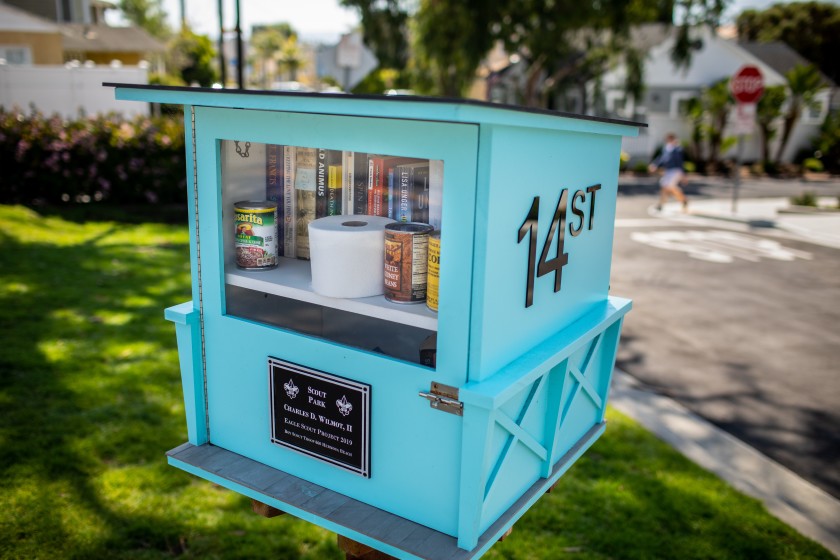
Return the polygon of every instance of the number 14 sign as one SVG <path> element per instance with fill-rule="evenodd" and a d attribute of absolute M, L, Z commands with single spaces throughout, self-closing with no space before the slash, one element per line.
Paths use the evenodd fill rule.
<path fill-rule="evenodd" d="M 554 213 L 550 228 L 543 244 L 539 260 L 536 260 L 540 204 L 540 196 L 535 196 L 525 219 L 518 231 L 518 244 L 529 236 L 526 294 L 525 308 L 533 305 L 535 278 L 554 272 L 554 292 L 560 292 L 562 285 L 562 269 L 569 261 L 568 253 L 564 252 L 567 224 L 572 237 L 576 237 L 582 233 L 585 223 L 588 222 L 587 230 L 593 230 L 596 194 L 601 188 L 601 184 L 597 184 L 577 191 L 571 197 L 571 210 L 574 217 L 571 221 L 567 220 L 567 212 L 569 204 L 569 189 L 562 189 Z M 554 238 L 560 230 L 554 257 L 549 257 Z M 587 199 L 589 214 L 587 222 L 585 214 Z"/>

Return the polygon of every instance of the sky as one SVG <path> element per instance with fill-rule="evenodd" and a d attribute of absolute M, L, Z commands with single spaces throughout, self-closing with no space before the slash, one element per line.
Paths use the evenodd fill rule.
<path fill-rule="evenodd" d="M 338 0 L 239 0 L 240 6 L 241 25 L 244 34 L 249 35 L 252 26 L 256 24 L 288 22 L 305 40 L 329 42 L 337 41 L 342 34 L 352 30 L 360 21 L 355 9 L 349 9 L 339 6 Z M 218 0 L 185 0 L 187 20 L 193 30 L 198 33 L 218 36 L 219 23 L 218 12 Z M 172 27 L 177 29 L 180 24 L 180 0 L 163 0 L 164 9 L 169 16 Z M 226 29 L 233 30 L 235 26 L 235 0 L 222 0 Z"/>
<path fill-rule="evenodd" d="M 360 22 L 356 10 L 341 7 L 337 0 L 239 0 L 243 33 L 250 35 L 251 26 L 260 23 L 269 23 L 288 22 L 296 29 L 303 39 L 314 42 L 337 42 L 340 35 L 353 29 Z M 218 35 L 218 0 L 185 0 L 187 19 L 193 30 L 199 33 L 214 36 Z M 748 8 L 763 9 L 780 0 L 733 0 L 726 16 L 732 19 L 743 10 Z M 164 9 L 169 16 L 173 28 L 178 28 L 180 15 L 180 0 L 163 0 Z M 235 22 L 235 0 L 222 0 L 226 29 L 234 30 Z"/>

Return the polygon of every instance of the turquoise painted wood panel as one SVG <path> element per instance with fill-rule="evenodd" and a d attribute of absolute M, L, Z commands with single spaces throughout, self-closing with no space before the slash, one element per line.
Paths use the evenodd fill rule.
<path fill-rule="evenodd" d="M 479 556 L 600 436 L 622 317 L 630 309 L 630 301 L 608 297 L 620 136 L 638 133 L 632 123 L 583 118 L 471 102 L 296 95 L 119 86 L 118 98 L 187 104 L 187 143 L 195 142 L 195 155 L 188 149 L 194 301 L 166 311 L 176 325 L 191 443 L 207 441 L 242 457 L 203 461 L 201 469 L 177 459 L 172 464 L 251 496 L 264 499 L 269 487 L 298 476 L 315 493 L 320 484 L 345 500 L 357 500 L 456 538 L 458 547 Z M 437 370 L 227 314 L 224 223 L 232 209 L 221 193 L 220 144 L 224 139 L 419 157 L 444 160 L 442 257 Z M 371 478 L 365 478 L 270 443 L 269 355 L 371 385 Z M 347 529 L 356 509 L 328 503 L 329 511 L 306 511 L 305 518 L 390 553 L 400 549 L 392 534 L 374 538 L 365 530 Z M 442 414 L 417 396 L 434 380 L 460 388 L 464 417 Z M 275 470 L 258 481 L 234 471 L 245 457 Z M 265 502 L 284 507 L 276 494 Z M 556 269 L 562 270 L 562 285 L 556 286 Z"/>
<path fill-rule="evenodd" d="M 640 123 L 503 105 L 467 99 L 458 100 L 430 97 L 409 96 L 405 97 L 305 94 L 258 91 L 217 90 L 197 88 L 170 88 L 109 83 L 103 85 L 116 86 L 116 99 L 215 107 L 296 112 L 460 123 L 509 125 L 537 129 L 561 130 L 619 136 L 637 136 Z"/>
<path fill-rule="evenodd" d="M 620 137 L 496 126 L 482 127 L 479 177 L 483 187 L 478 193 L 476 251 L 473 317 L 471 323 L 470 380 L 480 380 L 486 378 L 552 334 L 562 329 L 608 296 L 620 144 Z M 552 270 L 540 277 L 538 269 L 541 259 L 547 265 L 563 263 L 559 291 L 555 292 L 557 276 Z M 527 227 L 527 219 L 536 209 L 539 213 L 536 235 Z M 530 271 L 532 275 L 533 299 L 529 307 L 526 299 Z M 554 222 L 557 226 L 548 250 L 543 252 Z M 562 220 L 555 219 L 559 203 L 566 209 Z M 558 256 L 558 243 L 561 233 L 564 244 Z M 535 241 L 534 254 L 530 256 L 532 237 Z"/>
<path fill-rule="evenodd" d="M 466 381 L 475 187 L 478 128 L 474 126 L 377 119 L 225 110 L 197 107 L 196 112 L 197 161 L 199 192 L 199 225 L 220 223 L 222 214 L 233 209 L 225 208 L 218 187 L 221 182 L 217 141 L 227 139 L 405 155 L 444 160 L 442 260 L 452 263 L 442 270 L 439 320 L 438 365 L 435 371 L 372 353 L 226 315 L 223 258 L 223 231 L 202 232 L 200 240 L 210 442 L 320 484 L 327 484 L 334 490 L 453 535 L 457 527 L 457 502 L 444 496 L 457 495 L 460 473 L 457 461 L 460 447 L 459 419 L 436 412 L 416 395 L 434 380 L 458 386 Z M 365 383 L 372 386 L 371 479 L 365 479 L 270 443 L 267 362 L 269 355 Z M 429 493 L 427 487 L 436 487 L 440 492 Z M 441 462 L 441 456 L 456 459 Z"/>
<path fill-rule="evenodd" d="M 208 437 L 207 430 L 203 366 L 201 358 L 202 354 L 199 312 L 192 302 L 185 303 L 166 309 L 165 314 L 166 319 L 175 323 L 177 344 L 179 352 L 179 362 L 182 380 L 182 385 L 189 442 L 195 445 L 206 443 Z"/>
<path fill-rule="evenodd" d="M 479 536 L 507 511 L 538 481 L 552 476 L 558 462 L 585 439 L 594 427 L 602 424 L 621 321 L 630 306 L 629 301 L 611 298 L 607 304 L 598 305 L 563 331 L 545 341 L 487 380 L 468 384 L 460 394 L 464 402 L 464 430 L 462 455 L 461 508 L 459 528 L 459 546 L 468 549 L 475 545 Z"/>

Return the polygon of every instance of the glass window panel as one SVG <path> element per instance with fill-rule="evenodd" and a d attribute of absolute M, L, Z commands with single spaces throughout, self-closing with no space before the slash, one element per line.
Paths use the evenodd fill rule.
<path fill-rule="evenodd" d="M 376 216 L 399 222 L 425 223 L 440 230 L 443 186 L 443 161 L 396 154 L 375 154 L 301 146 L 270 145 L 239 140 L 220 140 L 226 314 L 412 362 L 434 367 L 433 355 L 437 329 L 437 315 L 422 302 L 410 304 L 394 303 L 382 295 L 358 298 L 338 298 L 322 296 L 312 290 L 308 223 L 326 216 L 348 216 L 348 221 L 363 222 L 365 216 Z"/>

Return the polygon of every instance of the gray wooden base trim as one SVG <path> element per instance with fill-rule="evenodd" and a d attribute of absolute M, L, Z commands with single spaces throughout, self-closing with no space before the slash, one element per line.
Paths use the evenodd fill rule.
<path fill-rule="evenodd" d="M 233 490 L 248 489 L 250 497 L 266 503 L 277 502 L 289 506 L 289 513 L 303 512 L 310 516 L 324 520 L 329 528 L 340 527 L 336 532 L 354 540 L 361 534 L 373 541 L 364 543 L 384 552 L 403 558 L 431 560 L 467 560 L 478 557 L 485 553 L 539 497 L 548 490 L 571 465 L 603 432 L 604 422 L 592 427 L 577 444 L 556 463 L 550 477 L 538 481 L 497 520 L 481 537 L 476 547 L 471 552 L 458 548 L 456 538 L 408 520 L 211 444 L 194 445 L 186 443 L 166 453 L 172 464 L 207 479 Z"/>

